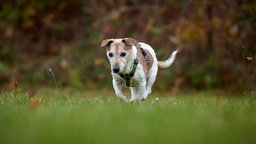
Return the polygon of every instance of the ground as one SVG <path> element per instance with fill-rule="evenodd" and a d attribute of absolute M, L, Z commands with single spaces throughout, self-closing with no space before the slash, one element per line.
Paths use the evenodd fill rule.
<path fill-rule="evenodd" d="M 27 144 L 42 143 L 62 143 L 154 143 L 226 143 L 252 143 L 256 141 L 256 104 L 254 96 L 237 95 L 219 96 L 212 91 L 208 91 L 192 93 L 178 93 L 174 94 L 162 93 L 153 93 L 144 103 L 127 104 L 118 101 L 112 91 L 101 91 L 49 90 L 44 88 L 32 96 L 25 92 L 19 91 L 2 92 L 0 95 L 0 144 L 11 143 Z M 153 101 L 156 97 L 160 98 L 158 102 Z"/>

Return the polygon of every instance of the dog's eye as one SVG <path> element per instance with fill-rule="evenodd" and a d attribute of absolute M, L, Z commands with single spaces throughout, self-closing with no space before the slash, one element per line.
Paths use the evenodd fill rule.
<path fill-rule="evenodd" d="M 109 57 L 113 57 L 114 56 L 113 53 L 109 53 L 109 55 L 108 53 Z"/>
<path fill-rule="evenodd" d="M 121 57 L 125 57 L 126 53 L 124 52 L 123 51 L 120 55 Z"/>

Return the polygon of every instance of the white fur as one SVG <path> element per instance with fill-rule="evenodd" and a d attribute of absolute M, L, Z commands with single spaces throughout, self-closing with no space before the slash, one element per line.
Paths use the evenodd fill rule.
<path fill-rule="evenodd" d="M 137 68 L 133 78 L 136 84 L 135 87 L 130 87 L 131 95 L 129 102 L 145 100 L 147 97 L 151 92 L 151 88 L 155 82 L 158 70 L 158 61 L 156 57 L 156 55 L 152 47 L 147 44 L 140 42 L 141 47 L 149 51 L 153 57 L 153 63 L 151 68 L 148 73 L 148 77 L 147 78 L 143 70 L 143 66 L 140 64 L 137 65 Z M 116 73 L 112 72 L 113 82 L 113 86 L 117 97 L 123 101 L 128 102 L 127 98 L 126 97 L 122 92 L 122 86 L 125 86 L 124 84 L 122 85 L 122 83 L 123 79 Z M 134 61 L 134 60 L 137 56 L 137 50 L 135 46 L 132 46 L 132 52 L 130 60 L 127 63 L 124 67 L 122 72 L 126 72 L 126 73 L 130 71 L 130 67 Z M 177 50 L 172 53 L 172 54 L 168 60 L 164 61 L 165 66 L 168 67 L 173 63 Z"/>

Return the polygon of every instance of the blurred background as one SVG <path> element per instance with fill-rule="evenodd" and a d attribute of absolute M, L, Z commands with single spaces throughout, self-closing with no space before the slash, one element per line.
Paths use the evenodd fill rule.
<path fill-rule="evenodd" d="M 108 38 L 131 37 L 151 45 L 155 50 L 159 60 L 166 60 L 175 48 L 180 50 L 174 63 L 170 68 L 160 70 L 153 90 L 164 91 L 182 90 L 191 91 L 210 89 L 217 89 L 225 91 L 234 91 L 239 92 L 254 91 L 256 87 L 256 70 L 255 66 L 256 52 L 256 2 L 252 0 L 149 0 L 109 0 L 105 1 L 97 0 L 67 0 L 63 1 L 55 0 L 48 1 L 44 0 L 6 0 L 0 2 L 0 90 L 8 90 L 19 87 L 33 91 L 43 86 L 55 88 L 54 74 L 58 87 L 68 87 L 80 89 L 112 88 L 109 62 L 105 54 L 105 49 L 100 49 L 101 41 Z"/>

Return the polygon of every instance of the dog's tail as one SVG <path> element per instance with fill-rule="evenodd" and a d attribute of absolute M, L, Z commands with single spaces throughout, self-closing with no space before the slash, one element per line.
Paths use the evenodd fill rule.
<path fill-rule="evenodd" d="M 176 53 L 177 55 L 178 50 L 177 50 L 173 52 L 169 58 L 165 61 L 158 61 L 158 67 L 161 68 L 166 68 L 170 66 L 171 66 L 175 59 Z"/>

